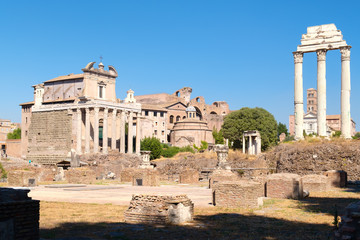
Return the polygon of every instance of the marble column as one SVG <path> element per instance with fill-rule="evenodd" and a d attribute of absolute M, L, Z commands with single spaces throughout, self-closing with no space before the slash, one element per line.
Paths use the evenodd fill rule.
<path fill-rule="evenodd" d="M 318 94 L 317 98 L 318 108 L 317 113 L 317 117 L 318 135 L 321 136 L 327 136 L 326 125 L 326 53 L 327 51 L 323 49 L 319 50 L 317 50 L 317 94 Z"/>
<path fill-rule="evenodd" d="M 245 153 L 245 137 L 243 134 L 242 141 L 242 149 L 244 155 Z"/>
<path fill-rule="evenodd" d="M 88 107 L 85 110 L 85 153 L 90 153 L 90 111 Z"/>
<path fill-rule="evenodd" d="M 77 154 L 81 154 L 82 152 L 82 135 L 81 131 L 82 127 L 82 113 L 80 108 L 77 108 L 77 125 L 76 129 L 77 145 L 76 150 Z"/>
<path fill-rule="evenodd" d="M 96 107 L 94 109 L 94 153 L 98 153 L 99 151 L 99 109 L 100 108 Z"/>
<path fill-rule="evenodd" d="M 352 127 L 350 110 L 350 92 L 351 88 L 350 79 L 350 50 L 351 46 L 348 46 L 340 48 L 341 56 L 341 128 L 342 136 L 347 139 L 351 139 L 351 131 Z"/>
<path fill-rule="evenodd" d="M 117 109 L 113 109 L 112 116 L 112 133 L 111 148 L 112 150 L 116 150 L 116 117 Z"/>
<path fill-rule="evenodd" d="M 130 153 L 133 153 L 133 112 L 131 111 L 129 112 L 128 121 L 128 151 L 126 152 Z"/>
<path fill-rule="evenodd" d="M 126 120 L 125 111 L 123 110 L 121 111 L 121 115 L 120 132 L 120 151 L 121 153 L 125 153 L 125 128 Z"/>
<path fill-rule="evenodd" d="M 248 154 L 252 154 L 252 136 L 249 136 L 249 143 L 248 150 Z"/>
<path fill-rule="evenodd" d="M 108 108 L 105 108 L 104 110 L 103 127 L 103 153 L 106 154 L 108 153 Z"/>
<path fill-rule="evenodd" d="M 140 155 L 140 148 L 141 132 L 140 121 L 141 113 L 137 113 L 136 126 L 136 154 L 139 155 Z"/>
<path fill-rule="evenodd" d="M 294 86 L 294 101 L 295 133 L 295 140 L 299 140 L 303 139 L 303 116 L 304 112 L 303 103 L 303 53 L 301 52 L 293 52 L 295 69 Z"/>

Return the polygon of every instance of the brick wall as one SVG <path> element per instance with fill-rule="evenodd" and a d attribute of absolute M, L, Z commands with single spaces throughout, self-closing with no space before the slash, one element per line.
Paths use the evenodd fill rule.
<path fill-rule="evenodd" d="M 6 189 L 2 188 L 0 191 L 0 239 L 31 240 L 39 240 L 39 200 L 31 200 L 31 198 L 27 197 L 28 190 L 22 190 Z"/>
<path fill-rule="evenodd" d="M 328 184 L 330 188 L 342 188 L 347 186 L 347 174 L 345 171 L 339 170 L 332 170 L 324 172 L 326 173 L 323 174 L 328 177 Z"/>
<path fill-rule="evenodd" d="M 71 137 L 72 133 L 71 126 L 71 115 L 68 114 L 68 111 L 64 110 L 64 111 L 33 112 L 28 135 L 28 150 L 27 159 L 43 164 L 55 164 L 66 159 L 71 149 Z"/>
<path fill-rule="evenodd" d="M 13 170 L 15 171 L 10 171 L 8 174 L 8 184 L 9 186 L 26 187 L 33 185 L 37 185 L 37 183 L 38 179 L 36 174 L 35 171 L 17 170 Z M 35 180 L 34 184 L 29 184 L 29 180 L 31 179 L 33 179 Z M 30 183 L 32 182 L 31 180 Z"/>
<path fill-rule="evenodd" d="M 286 198 L 297 199 L 302 198 L 303 194 L 303 190 L 302 181 L 300 176 L 296 174 L 284 173 L 280 173 L 276 174 L 272 174 L 268 176 L 266 184 L 266 196 L 268 197 L 279 198 Z"/>
<path fill-rule="evenodd" d="M 20 158 L 21 158 L 21 139 L 7 139 L 6 142 L 6 154 L 11 157 Z"/>
<path fill-rule="evenodd" d="M 140 186 L 140 182 L 141 184 L 141 186 L 158 186 L 160 185 L 159 178 L 159 174 L 157 170 L 145 169 L 139 169 L 134 172 L 132 183 L 133 186 Z"/>
<path fill-rule="evenodd" d="M 302 176 L 303 189 L 308 191 L 311 192 L 322 192 L 327 191 L 329 190 L 328 183 L 328 179 L 326 176 L 322 175 L 319 175 L 312 174 L 308 175 Z"/>
<path fill-rule="evenodd" d="M 198 183 L 199 181 L 199 172 L 197 170 L 191 169 L 186 169 L 188 170 L 184 170 L 180 173 L 179 180 L 181 184 L 187 184 Z"/>
<path fill-rule="evenodd" d="M 345 210 L 345 214 L 341 217 L 341 221 L 337 230 L 335 230 L 335 240 L 344 240 L 342 239 L 351 240 L 356 240 L 360 238 L 360 201 L 356 202 L 355 202 L 348 205 Z"/>
<path fill-rule="evenodd" d="M 219 183 L 226 181 L 235 181 L 240 180 L 240 176 L 236 173 L 233 173 L 233 172 L 229 170 L 224 170 L 220 169 L 213 171 L 213 172 L 210 178 L 209 183 L 209 188 L 213 188 L 213 185 Z"/>
<path fill-rule="evenodd" d="M 82 167 L 80 168 L 69 168 L 68 170 L 64 171 L 65 176 L 65 180 L 69 183 L 78 184 L 90 184 L 96 181 L 96 176 L 95 171 L 86 167 Z"/>
<path fill-rule="evenodd" d="M 258 206 L 258 198 L 264 196 L 264 186 L 262 183 L 253 181 L 243 180 L 233 182 L 221 182 L 214 185 L 213 190 L 213 204 L 217 206 L 231 207 L 236 208 L 238 207 L 253 208 Z"/>

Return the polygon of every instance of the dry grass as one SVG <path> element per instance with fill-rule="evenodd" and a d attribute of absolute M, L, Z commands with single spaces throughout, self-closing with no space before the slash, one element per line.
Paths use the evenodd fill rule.
<path fill-rule="evenodd" d="M 332 231 L 334 205 L 337 204 L 339 211 L 351 202 L 360 200 L 359 193 L 348 191 L 340 190 L 323 193 L 314 193 L 308 198 L 303 200 L 271 199 L 265 200 L 263 207 L 255 209 L 237 209 L 214 207 L 195 207 L 195 214 L 194 221 L 180 226 L 157 226 L 128 224 L 124 223 L 124 212 L 128 206 L 92 204 L 41 202 L 40 221 L 41 237 L 50 239 L 70 236 L 87 237 L 94 239 L 208 239 L 327 239 Z"/>

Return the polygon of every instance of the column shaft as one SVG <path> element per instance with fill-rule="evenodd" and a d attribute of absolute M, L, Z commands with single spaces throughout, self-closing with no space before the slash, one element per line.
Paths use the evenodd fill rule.
<path fill-rule="evenodd" d="M 129 114 L 128 119 L 128 153 L 133 153 L 133 114 L 132 110 Z"/>
<path fill-rule="evenodd" d="M 121 153 L 125 153 L 125 129 L 126 119 L 125 112 L 123 109 L 121 112 L 121 120 L 120 127 L 121 125 L 120 132 L 120 151 Z"/>
<path fill-rule="evenodd" d="M 94 109 L 94 153 L 98 153 L 99 151 L 99 109 L 100 108 L 96 107 Z"/>
<path fill-rule="evenodd" d="M 90 153 L 90 112 L 89 108 L 86 108 L 85 111 L 85 153 Z"/>
<path fill-rule="evenodd" d="M 252 154 L 252 136 L 249 136 L 249 143 L 248 150 L 248 154 Z"/>
<path fill-rule="evenodd" d="M 108 153 L 108 108 L 105 108 L 104 110 L 103 127 L 103 153 L 106 154 Z"/>
<path fill-rule="evenodd" d="M 112 132 L 111 147 L 112 150 L 116 150 L 116 116 L 117 110 L 115 109 L 113 109 L 112 118 Z"/>
<path fill-rule="evenodd" d="M 244 155 L 245 153 L 245 137 L 243 134 L 242 141 L 242 149 Z"/>
<path fill-rule="evenodd" d="M 301 52 L 295 52 L 293 53 L 294 57 L 295 71 L 294 84 L 294 102 L 295 134 L 295 139 L 298 140 L 303 139 L 303 116 L 304 112 L 303 103 L 303 53 Z"/>
<path fill-rule="evenodd" d="M 79 108 L 77 108 L 77 128 L 76 126 L 77 132 L 76 136 L 77 138 L 77 145 L 76 150 L 77 154 L 81 154 L 82 150 L 82 136 L 81 132 L 83 131 L 81 131 L 82 125 L 82 116 L 81 109 Z"/>
<path fill-rule="evenodd" d="M 137 113 L 136 126 L 136 154 L 140 155 L 140 147 L 141 133 L 140 118 L 141 114 L 139 113 Z"/>
<path fill-rule="evenodd" d="M 326 50 L 318 50 L 317 53 L 317 91 L 318 97 L 317 95 L 318 111 L 317 109 L 318 132 L 319 136 L 327 136 L 326 121 Z"/>
<path fill-rule="evenodd" d="M 350 109 L 350 92 L 351 88 L 350 79 L 350 46 L 348 46 L 340 49 L 341 53 L 341 128 L 342 136 L 347 139 L 351 139 L 352 133 L 352 127 Z"/>

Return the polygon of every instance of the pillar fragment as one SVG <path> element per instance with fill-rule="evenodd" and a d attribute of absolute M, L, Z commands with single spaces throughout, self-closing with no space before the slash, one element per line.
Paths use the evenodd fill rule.
<path fill-rule="evenodd" d="M 141 113 L 137 113 L 136 126 L 136 154 L 139 155 L 140 155 L 140 148 L 141 132 L 140 121 Z"/>

